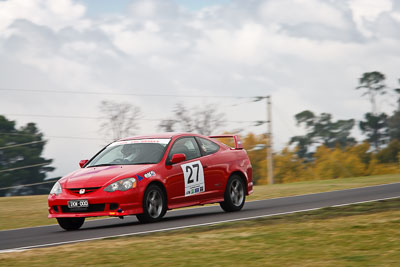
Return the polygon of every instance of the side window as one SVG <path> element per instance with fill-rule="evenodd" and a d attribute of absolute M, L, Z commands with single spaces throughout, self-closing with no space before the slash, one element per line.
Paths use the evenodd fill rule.
<path fill-rule="evenodd" d="M 185 154 L 186 158 L 186 160 L 189 160 L 200 157 L 201 155 L 199 148 L 197 144 L 197 143 L 193 137 L 183 137 L 185 138 L 178 139 L 173 145 L 169 153 L 168 160 L 170 160 L 171 159 L 173 154 L 181 153 Z"/>
<path fill-rule="evenodd" d="M 198 139 L 201 149 L 204 153 L 205 155 L 209 155 L 214 153 L 218 151 L 220 147 L 215 143 L 206 139 L 202 138 L 199 137 Z"/>

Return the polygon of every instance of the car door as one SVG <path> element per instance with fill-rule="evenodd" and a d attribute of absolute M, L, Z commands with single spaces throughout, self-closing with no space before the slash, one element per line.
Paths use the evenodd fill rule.
<path fill-rule="evenodd" d="M 200 150 L 194 137 L 183 137 L 178 139 L 173 143 L 168 155 L 166 164 L 167 172 L 166 182 L 167 184 L 167 192 L 169 196 L 169 206 L 173 207 L 196 204 L 201 200 L 207 189 L 207 184 L 205 183 L 204 170 L 204 165 Z M 186 160 L 180 163 L 172 164 L 169 162 L 173 154 L 185 154 Z"/>
<path fill-rule="evenodd" d="M 225 160 L 220 156 L 219 157 L 217 153 L 220 149 L 219 145 L 212 141 L 201 137 L 196 137 L 202 154 L 203 155 L 202 159 L 204 170 L 204 174 L 207 186 L 208 197 L 215 198 L 223 196 L 225 183 L 223 178 L 226 177 L 226 170 L 227 168 Z"/>

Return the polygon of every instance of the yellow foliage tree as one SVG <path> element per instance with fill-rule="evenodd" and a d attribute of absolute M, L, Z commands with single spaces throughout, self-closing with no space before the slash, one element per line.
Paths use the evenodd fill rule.
<path fill-rule="evenodd" d="M 299 181 L 305 180 L 310 178 L 309 172 L 306 165 L 302 159 L 298 157 L 297 153 L 297 149 L 291 150 L 286 146 L 281 152 L 274 155 L 274 177 L 276 183 L 283 183 Z"/>
<path fill-rule="evenodd" d="M 361 160 L 359 156 L 351 150 L 343 150 L 338 147 L 331 149 L 323 145 L 318 147 L 314 155 L 316 161 L 312 162 L 314 175 L 320 179 L 326 179 L 339 178 L 359 176 L 365 175 L 366 171 L 366 166 Z"/>
<path fill-rule="evenodd" d="M 308 180 L 318 180 L 383 174 L 396 173 L 400 173 L 400 161 L 397 163 L 380 163 L 375 153 L 369 151 L 371 145 L 367 142 L 344 148 L 339 147 L 331 148 L 322 145 L 317 148 L 313 156 L 314 160 L 310 162 L 305 162 L 303 158 L 299 158 L 297 152 L 297 148 L 293 149 L 286 147 L 274 154 L 274 175 L 276 183 L 285 183 Z M 267 184 L 266 146 L 259 146 L 266 143 L 267 138 L 264 134 L 257 135 L 253 133 L 249 133 L 241 137 L 243 145 L 247 152 L 251 161 L 253 168 L 253 180 L 255 184 Z M 226 144 L 233 147 L 233 140 L 229 139 L 220 139 Z M 400 159 L 400 152 L 398 158 Z"/>
<path fill-rule="evenodd" d="M 367 152 L 370 150 L 370 144 L 367 142 L 363 142 L 363 143 L 352 146 L 346 148 L 347 151 L 354 154 L 358 156 L 364 164 L 368 165 L 370 161 L 371 157 L 371 153 Z"/>
<path fill-rule="evenodd" d="M 248 133 L 245 137 L 242 138 L 243 147 L 247 150 L 253 169 L 253 179 L 256 184 L 265 184 L 267 180 L 266 155 L 266 147 L 260 147 L 259 144 L 266 144 L 266 136 L 261 134 L 262 135 L 256 135 L 252 133 Z"/>
<path fill-rule="evenodd" d="M 365 175 L 372 175 L 387 174 L 396 173 L 400 172 L 399 164 L 395 163 L 379 163 L 378 158 L 377 160 L 376 155 L 373 155 L 371 159 L 367 170 L 367 174 Z"/>

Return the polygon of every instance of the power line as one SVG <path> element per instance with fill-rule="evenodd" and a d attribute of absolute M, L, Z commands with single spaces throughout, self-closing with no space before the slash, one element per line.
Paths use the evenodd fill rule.
<path fill-rule="evenodd" d="M 22 92 L 37 93 L 43 93 L 66 94 L 78 94 L 83 95 L 81 94 L 90 95 L 108 95 L 129 96 L 152 97 L 171 97 L 194 98 L 233 98 L 237 99 L 244 98 L 257 98 L 252 96 L 243 96 L 221 95 L 188 95 L 166 94 L 151 94 L 129 93 L 116 93 L 110 92 L 88 91 L 79 91 L 57 90 L 48 90 L 36 89 L 38 90 L 32 89 L 16 89 L 4 88 L 0 88 L 0 91 Z"/>
<path fill-rule="evenodd" d="M 17 170 L 23 169 L 36 167 L 40 166 L 49 165 L 49 163 L 42 163 L 40 164 L 36 164 L 30 165 L 19 167 L 9 169 L 1 170 L 0 169 L 0 173 L 5 172 Z"/>
<path fill-rule="evenodd" d="M 64 115 L 55 115 L 35 114 L 24 114 L 6 113 L 0 113 L 6 116 L 15 116 L 30 117 L 34 117 L 53 118 L 72 119 L 93 119 L 97 120 L 107 118 L 105 117 L 78 116 Z M 254 121 L 238 120 L 234 120 L 232 121 L 227 121 L 225 122 L 242 123 L 256 123 L 260 121 Z M 137 119 L 135 120 L 142 121 L 161 121 L 166 119 L 153 118 L 151 119 L 142 118 L 144 119 Z M 172 121 L 176 121 L 178 120 L 174 120 Z"/>
<path fill-rule="evenodd" d="M 54 183 L 57 181 L 45 181 L 47 182 L 42 182 L 36 183 L 26 184 L 14 186 L 0 188 L 0 190 L 4 190 L 16 188 L 25 187 L 38 185 L 43 184 Z"/>
<path fill-rule="evenodd" d="M 2 113 L 3 115 L 10 116 L 34 117 L 52 118 L 73 119 L 101 119 L 105 117 L 76 116 L 68 115 L 56 115 L 34 114 L 18 114 L 8 113 L 6 114 Z M 85 140 L 103 141 L 105 140 L 101 138 L 91 137 L 67 136 L 47 135 L 45 135 L 46 138 L 66 139 Z M 255 126 L 263 125 L 266 122 L 262 120 L 246 121 L 248 120 L 235 120 L 233 121 L 226 121 L 224 122 L 233 123 L 251 123 Z M 36 136 L 38 135 L 28 134 L 14 133 L 0 132 L 0 135 L 21 136 Z M 144 121 L 161 121 L 166 119 L 139 119 L 137 120 Z M 46 142 L 44 141 L 37 141 L 40 142 Z"/>
<path fill-rule="evenodd" d="M 2 115 L 9 116 L 13 116 L 30 117 L 34 117 L 53 118 L 59 118 L 78 119 L 92 119 L 96 120 L 106 118 L 104 117 L 85 116 L 61 115 L 55 115 L 37 114 L 27 114 L 9 113 L 1 113 Z"/>
<path fill-rule="evenodd" d="M 17 144 L 11 145 L 0 147 L 0 151 L 1 150 L 9 148 L 22 146 L 34 144 L 41 143 L 43 143 L 47 141 L 45 140 L 41 141 L 34 141 L 26 143 Z"/>
<path fill-rule="evenodd" d="M 69 139 L 87 140 L 93 140 L 100 141 L 98 140 L 104 141 L 104 139 L 98 138 L 86 137 L 82 137 L 64 136 L 51 136 L 53 135 L 48 136 L 46 135 L 47 138 L 52 138 Z M 22 136 L 35 136 L 37 135 L 29 134 L 24 134 L 12 133 L 8 133 L 0 132 L 0 135 L 5 135 Z"/>

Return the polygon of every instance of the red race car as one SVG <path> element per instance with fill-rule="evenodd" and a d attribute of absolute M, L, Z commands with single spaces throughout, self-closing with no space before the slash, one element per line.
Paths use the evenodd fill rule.
<path fill-rule="evenodd" d="M 49 213 L 49 218 L 56 218 L 60 226 L 67 230 L 75 230 L 81 227 L 86 217 L 103 216 L 116 216 L 122 218 L 127 215 L 136 215 L 140 222 L 154 222 L 160 220 L 165 214 L 168 209 L 174 209 L 188 206 L 215 203 L 220 203 L 221 208 L 226 211 L 240 211 L 245 203 L 245 197 L 253 192 L 252 167 L 249 159 L 237 135 L 212 136 L 208 137 L 196 134 L 181 133 L 177 134 L 170 133 L 157 135 L 141 136 L 122 139 L 109 144 L 89 160 L 83 160 L 79 163 L 82 168 L 62 178 L 54 185 L 48 197 Z M 233 138 L 235 145 L 234 149 L 215 139 L 226 137 Z"/>

